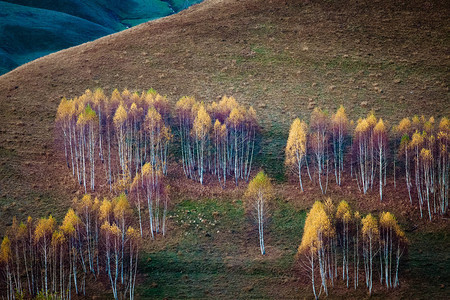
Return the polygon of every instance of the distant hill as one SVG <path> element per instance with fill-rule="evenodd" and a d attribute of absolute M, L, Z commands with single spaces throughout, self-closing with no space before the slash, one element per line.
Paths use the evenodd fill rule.
<path fill-rule="evenodd" d="M 5 73 L 27 62 L 56 51 L 87 42 L 150 20 L 170 15 L 202 0 L 115 0 L 111 1 L 103 0 L 61 0 L 57 1 L 43 0 L 7 0 L 0 2 L 0 58 L 0 75 Z"/>

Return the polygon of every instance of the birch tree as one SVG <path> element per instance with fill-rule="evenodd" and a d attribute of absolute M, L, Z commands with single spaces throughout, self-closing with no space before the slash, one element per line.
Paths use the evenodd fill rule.
<path fill-rule="evenodd" d="M 270 179 L 263 171 L 260 171 L 250 182 L 246 191 L 245 196 L 247 200 L 247 207 L 253 211 L 258 224 L 259 240 L 261 254 L 265 256 L 264 237 L 264 229 L 265 221 L 268 216 L 269 211 L 268 210 L 270 201 L 274 198 L 273 188 Z"/>
<path fill-rule="evenodd" d="M 307 131 L 307 127 L 306 123 L 297 118 L 292 122 L 287 143 L 285 151 L 285 164 L 287 168 L 298 175 L 299 183 L 302 193 L 303 191 L 303 187 L 301 175 L 302 166 L 305 159 L 306 153 Z"/>
<path fill-rule="evenodd" d="M 328 169 L 329 159 L 328 155 L 329 129 L 330 125 L 327 113 L 320 109 L 316 107 L 313 111 L 311 115 L 310 126 L 311 130 L 310 141 L 309 141 L 314 154 L 316 164 L 315 165 L 318 177 L 319 185 L 323 195 L 326 193 L 328 185 Z M 322 176 L 326 176 L 325 186 L 323 186 L 322 181 Z"/>
<path fill-rule="evenodd" d="M 344 141 L 347 135 L 349 125 L 349 121 L 344 108 L 342 104 L 332 117 L 331 121 L 332 131 L 332 135 L 334 159 L 334 164 L 336 183 L 341 186 L 342 178 L 342 174 L 344 170 L 344 154 L 345 148 Z"/>

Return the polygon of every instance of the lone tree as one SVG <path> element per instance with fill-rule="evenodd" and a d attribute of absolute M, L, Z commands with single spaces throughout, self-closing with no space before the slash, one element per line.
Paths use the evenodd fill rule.
<path fill-rule="evenodd" d="M 274 197 L 273 187 L 268 176 L 261 170 L 250 182 L 244 197 L 247 199 L 247 207 L 255 212 L 256 212 L 256 218 L 258 223 L 259 237 L 260 247 L 262 255 L 265 255 L 264 238 L 264 222 L 268 215 L 268 207 L 269 201 Z"/>

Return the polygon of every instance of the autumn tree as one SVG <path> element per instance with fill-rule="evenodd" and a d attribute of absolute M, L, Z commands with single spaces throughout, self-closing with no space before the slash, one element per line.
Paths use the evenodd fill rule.
<path fill-rule="evenodd" d="M 349 243 L 350 239 L 349 232 L 349 226 L 352 219 L 352 213 L 350 207 L 347 202 L 344 200 L 340 202 L 337 208 L 336 217 L 339 223 L 340 231 L 340 235 L 341 239 L 340 239 L 343 257 L 342 255 L 342 279 L 345 279 L 347 287 L 349 286 Z"/>
<path fill-rule="evenodd" d="M 335 231 L 326 212 L 322 203 L 318 201 L 316 201 L 307 216 L 305 223 L 301 244 L 298 248 L 297 255 L 303 263 L 303 265 L 310 275 L 314 297 L 318 299 L 323 290 L 328 296 L 328 291 L 327 280 L 329 275 L 327 275 L 327 262 L 330 256 L 330 250 L 327 246 L 327 239 L 335 235 Z M 321 286 L 318 294 L 316 291 L 316 276 L 319 275 Z"/>
<path fill-rule="evenodd" d="M 405 250 L 407 241 L 404 233 L 400 228 L 393 214 L 387 212 L 383 212 L 380 217 L 380 245 L 381 249 L 380 255 L 382 259 L 380 260 L 381 264 L 381 281 L 383 281 L 383 272 L 384 274 L 384 280 L 387 288 L 397 287 L 399 282 L 398 277 L 398 271 L 400 259 Z"/>
<path fill-rule="evenodd" d="M 344 142 L 347 135 L 349 125 L 349 121 L 345 111 L 344 107 L 341 105 L 334 115 L 333 113 L 331 120 L 332 132 L 332 139 L 334 158 L 334 165 L 336 181 L 337 185 L 341 185 L 342 179 L 342 174 L 344 170 L 344 156 L 345 146 Z"/>
<path fill-rule="evenodd" d="M 195 138 L 197 158 L 198 176 L 200 183 L 203 184 L 203 180 L 205 157 L 205 153 L 207 145 L 209 138 L 209 132 L 211 128 L 211 119 L 204 106 L 202 102 L 199 108 L 195 120 L 194 118 L 193 129 L 192 135 L 193 134 Z"/>
<path fill-rule="evenodd" d="M 386 179 L 387 159 L 388 143 L 387 134 L 387 130 L 382 119 L 380 118 L 373 131 L 374 144 L 375 148 L 375 153 L 377 157 L 378 170 L 379 180 L 379 188 L 380 202 L 383 198 L 383 186 L 386 185 Z"/>
<path fill-rule="evenodd" d="M 443 117 L 440 122 L 439 127 L 439 131 L 437 135 L 437 145 L 438 151 L 437 158 L 438 156 L 437 169 L 437 176 L 439 199 L 439 212 L 442 216 L 448 211 L 449 185 L 450 163 L 449 145 L 450 135 L 450 122 L 448 118 Z"/>
<path fill-rule="evenodd" d="M 307 124 L 298 118 L 293 121 L 289 134 L 285 151 L 285 164 L 292 172 L 297 173 L 299 180 L 299 184 L 302 191 L 303 189 L 301 174 L 302 166 L 305 159 L 306 153 L 307 131 Z"/>
<path fill-rule="evenodd" d="M 411 189 L 412 185 L 411 178 L 410 166 L 411 162 L 410 161 L 411 159 L 409 155 L 410 142 L 411 126 L 411 122 L 409 118 L 403 118 L 395 129 L 401 134 L 401 138 L 399 152 L 400 155 L 404 154 L 404 161 L 405 177 L 406 185 L 408 192 L 410 202 L 412 205 Z"/>
<path fill-rule="evenodd" d="M 373 286 L 373 267 L 374 265 L 373 260 L 378 250 L 377 246 L 379 239 L 379 234 L 378 223 L 376 219 L 370 214 L 361 220 L 362 222 L 363 249 L 365 277 L 366 284 L 369 290 L 369 294 L 371 294 Z"/>
<path fill-rule="evenodd" d="M 270 202 L 274 196 L 273 189 L 270 179 L 263 171 L 260 171 L 250 182 L 246 191 L 245 196 L 247 200 L 247 206 L 256 214 L 255 217 L 257 221 L 258 225 L 259 239 L 261 254 L 265 256 L 264 237 L 264 229 L 265 221 L 268 216 L 268 207 Z"/>
<path fill-rule="evenodd" d="M 45 295 L 49 294 L 48 293 L 48 272 L 49 256 L 51 241 L 52 236 L 55 225 L 55 220 L 51 215 L 47 218 L 41 218 L 36 226 L 35 233 L 35 240 L 40 246 L 42 250 L 42 254 L 44 258 L 44 280 L 45 284 L 44 287 Z"/>
<path fill-rule="evenodd" d="M 322 192 L 324 195 L 326 193 L 328 185 L 328 169 L 329 159 L 328 155 L 329 130 L 330 124 L 327 113 L 319 108 L 316 107 L 313 111 L 311 115 L 310 125 L 311 133 L 309 141 L 314 154 L 316 164 L 315 165 L 318 176 L 319 185 Z M 326 182 L 324 187 L 322 181 L 322 176 L 326 176 Z"/>
<path fill-rule="evenodd" d="M 14 291 L 14 287 L 12 277 L 13 277 L 11 268 L 10 266 L 12 259 L 11 243 L 8 237 L 9 236 L 5 236 L 2 241 L 0 248 L 0 263 L 5 267 L 1 269 L 3 269 L 5 273 L 7 289 L 7 299 L 15 299 Z"/>

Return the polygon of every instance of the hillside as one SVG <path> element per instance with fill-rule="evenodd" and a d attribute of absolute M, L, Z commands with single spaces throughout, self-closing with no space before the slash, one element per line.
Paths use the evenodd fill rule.
<path fill-rule="evenodd" d="M 62 97 L 72 98 L 80 95 L 87 89 L 104 88 L 108 95 L 116 88 L 140 91 L 151 87 L 168 97 L 172 104 L 182 96 L 191 95 L 208 103 L 225 94 L 233 95 L 242 103 L 255 106 L 263 129 L 263 141 L 257 164 L 280 182 L 281 194 L 279 219 L 274 221 L 274 228 L 284 228 L 282 223 L 289 220 L 293 226 L 303 223 L 288 213 L 290 209 L 303 214 L 315 198 L 322 197 L 311 187 L 305 195 L 286 183 L 283 168 L 284 150 L 290 122 L 297 116 L 308 120 L 312 109 L 317 105 L 332 112 L 343 103 L 352 119 L 363 117 L 372 109 L 391 126 L 404 117 L 418 114 L 437 118 L 450 115 L 449 82 L 450 60 L 448 54 L 450 30 L 448 23 L 449 8 L 443 1 L 341 1 L 337 2 L 258 0 L 207 0 L 177 14 L 143 24 L 103 38 L 40 58 L 0 77 L 0 228 L 2 232 L 14 214 L 21 218 L 29 214 L 36 217 L 51 213 L 60 219 L 74 196 L 79 194 L 77 185 L 69 175 L 58 150 L 54 146 L 54 120 L 57 107 Z M 191 286 L 191 294 L 175 293 L 172 297 L 237 297 L 242 291 L 253 297 L 276 297 L 276 287 L 283 283 L 286 298 L 297 297 L 299 281 L 293 278 L 292 259 L 301 234 L 291 231 L 285 236 L 278 233 L 267 239 L 275 245 L 268 263 L 250 258 L 258 251 L 247 245 L 249 240 L 256 246 L 256 239 L 240 225 L 224 237 L 215 237 L 211 246 L 221 250 L 220 255 L 208 248 L 210 241 L 207 237 L 187 238 L 178 244 L 182 231 L 175 228 L 167 247 L 160 241 L 148 249 L 153 260 L 143 271 L 150 272 L 141 280 L 149 285 L 157 278 L 151 270 L 164 267 L 163 261 L 172 261 L 186 272 L 190 271 L 189 264 L 201 266 L 203 252 L 212 251 L 205 271 L 196 278 L 183 278 L 176 268 L 166 270 L 165 284 L 160 283 L 151 291 L 141 288 L 140 294 L 149 297 L 163 297 L 170 289 L 169 279 L 182 286 Z M 348 197 L 364 211 L 390 209 L 402 213 L 401 220 L 412 232 L 410 238 L 417 243 L 412 246 L 410 256 L 416 259 L 409 267 L 407 284 L 396 296 L 408 297 L 422 291 L 418 298 L 426 298 L 426 291 L 444 299 L 448 292 L 448 263 L 432 254 L 449 247 L 448 222 L 443 220 L 429 226 L 424 222 L 406 223 L 418 215 L 406 204 L 397 204 L 405 197 L 405 190 L 393 191 L 383 208 L 373 208 L 379 199 L 373 197 L 368 201 L 349 187 L 332 190 L 339 198 Z M 215 189 L 201 188 L 172 179 L 177 188 L 187 188 L 187 193 L 176 192 L 180 210 L 191 205 L 189 201 L 196 196 L 207 202 L 221 193 Z M 240 220 L 246 220 L 235 201 L 223 208 Z M 213 277 L 215 290 L 202 294 L 215 271 L 226 275 Z M 239 189 L 224 195 L 227 200 L 241 197 L 243 191 Z M 235 233 L 242 234 L 233 246 L 228 240 L 236 237 Z M 310 290 L 304 285 L 304 296 L 310 297 Z M 430 282 L 429 288 L 421 279 L 422 275 Z M 227 284 L 236 287 L 227 294 Z M 209 210 L 200 203 L 197 209 Z M 275 272 L 275 280 L 266 280 Z M 225 218 L 225 226 L 233 222 Z M 333 296 L 342 297 L 342 290 Z M 243 286 L 245 279 L 252 282 Z M 243 277 L 232 279 L 238 273 Z"/>

